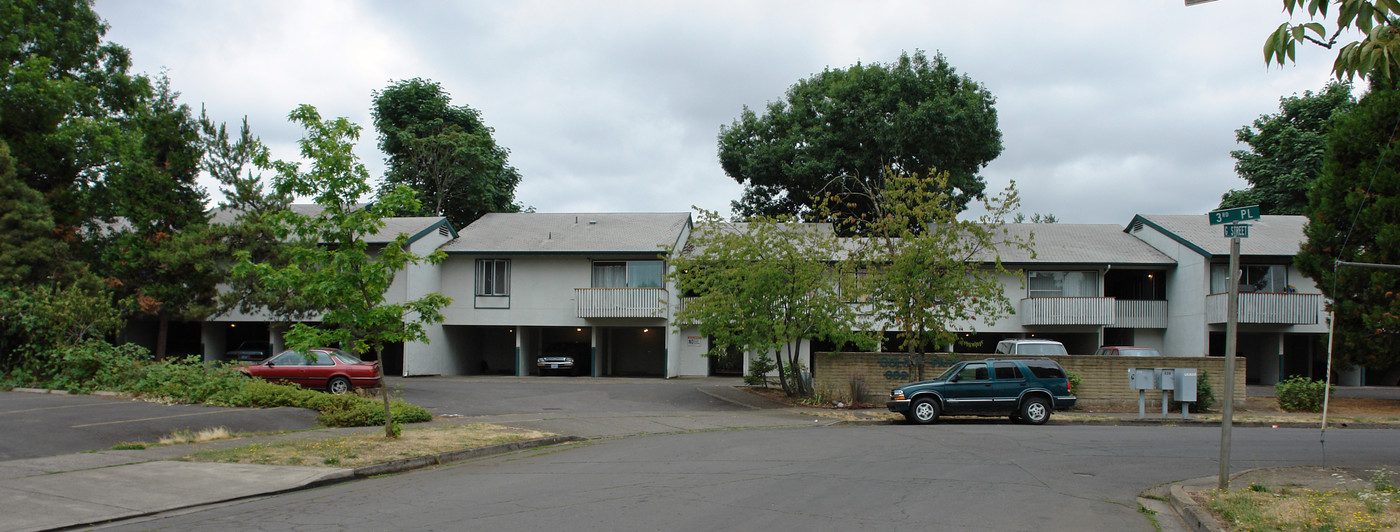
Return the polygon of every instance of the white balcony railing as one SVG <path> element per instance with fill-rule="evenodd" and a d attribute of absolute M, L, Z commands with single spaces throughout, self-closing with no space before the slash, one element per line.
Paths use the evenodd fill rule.
<path fill-rule="evenodd" d="M 664 318 L 667 304 L 667 291 L 661 288 L 576 288 L 577 316 L 581 318 Z"/>
<path fill-rule="evenodd" d="M 1037 297 L 1021 299 L 1019 315 L 1022 325 L 1111 325 L 1115 323 L 1115 298 L 1095 297 Z"/>
<path fill-rule="evenodd" d="M 1115 320 L 1111 326 L 1119 328 L 1167 328 L 1167 301 L 1155 300 L 1126 300 L 1118 299 L 1115 304 Z"/>
<path fill-rule="evenodd" d="M 1321 311 L 1322 295 L 1317 293 L 1239 293 L 1237 323 L 1296 325 L 1307 325 L 1318 324 Z M 1208 323 L 1217 324 L 1227 322 L 1227 313 L 1228 293 L 1206 295 L 1206 315 Z"/>

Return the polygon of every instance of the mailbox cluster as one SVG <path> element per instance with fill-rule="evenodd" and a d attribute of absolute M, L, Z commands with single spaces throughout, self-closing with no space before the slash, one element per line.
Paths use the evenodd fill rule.
<path fill-rule="evenodd" d="M 1145 395 L 1147 390 L 1162 390 L 1162 416 L 1167 418 L 1169 406 L 1169 393 L 1174 401 L 1182 402 L 1182 416 L 1185 420 L 1189 414 L 1189 403 L 1197 401 L 1197 368 L 1129 368 L 1128 373 L 1130 389 L 1139 390 L 1139 419 L 1145 417 Z"/>

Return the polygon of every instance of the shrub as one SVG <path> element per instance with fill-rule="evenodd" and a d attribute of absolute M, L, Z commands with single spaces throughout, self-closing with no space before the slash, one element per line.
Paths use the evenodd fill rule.
<path fill-rule="evenodd" d="M 767 375 L 777 367 L 775 361 L 766 353 L 762 353 L 755 357 L 750 359 L 749 364 L 749 373 L 744 378 L 745 383 L 752 385 L 761 385 L 767 388 L 768 380 Z"/>
<path fill-rule="evenodd" d="M 1295 376 L 1275 385 L 1276 398 L 1279 406 L 1282 410 L 1292 412 L 1317 412 L 1321 411 L 1324 400 L 1332 391 L 1324 381 L 1316 381 L 1300 376 Z"/>
<path fill-rule="evenodd" d="M 848 375 L 848 383 L 850 395 L 851 408 L 858 408 L 866 404 L 866 398 L 869 394 L 869 388 L 864 374 L 853 371 Z"/>
<path fill-rule="evenodd" d="M 323 425 L 333 427 L 370 426 L 384 424 L 384 412 L 382 403 L 375 400 L 347 394 L 343 395 L 321 394 L 334 399 L 320 403 L 326 406 L 316 420 Z M 390 405 L 391 414 L 395 422 L 409 423 L 431 421 L 431 414 L 421 407 L 395 399 Z"/>

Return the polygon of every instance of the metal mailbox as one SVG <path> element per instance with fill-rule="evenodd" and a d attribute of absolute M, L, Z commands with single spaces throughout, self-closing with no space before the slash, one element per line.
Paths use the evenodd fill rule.
<path fill-rule="evenodd" d="M 1129 368 L 1128 373 L 1130 388 L 1137 390 L 1147 390 L 1156 388 L 1154 370 L 1150 368 Z"/>
<path fill-rule="evenodd" d="M 1156 389 L 1167 390 L 1173 390 L 1175 385 L 1175 369 L 1171 368 L 1154 368 L 1154 377 L 1157 383 Z"/>
<path fill-rule="evenodd" d="M 1175 387 L 1173 391 L 1173 397 L 1175 401 L 1182 402 L 1195 402 L 1197 399 L 1197 368 L 1175 368 Z"/>

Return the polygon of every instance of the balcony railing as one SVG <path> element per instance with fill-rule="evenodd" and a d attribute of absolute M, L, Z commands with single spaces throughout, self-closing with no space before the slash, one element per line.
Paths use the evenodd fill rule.
<path fill-rule="evenodd" d="M 664 318 L 667 304 L 667 291 L 661 288 L 576 288 L 577 316 L 581 318 Z"/>
<path fill-rule="evenodd" d="M 1127 300 L 1117 299 L 1115 305 L 1115 320 L 1111 326 L 1119 328 L 1167 328 L 1167 301 L 1155 300 Z"/>
<path fill-rule="evenodd" d="M 1296 325 L 1307 325 L 1318 324 L 1321 310 L 1322 295 L 1315 293 L 1239 293 L 1237 323 Z M 1207 322 L 1212 324 L 1227 323 L 1227 315 L 1228 294 L 1221 293 L 1206 295 L 1206 312 Z"/>
<path fill-rule="evenodd" d="M 1114 298 L 1096 297 L 1038 297 L 1022 299 L 1019 314 L 1022 325 L 1111 325 L 1115 323 L 1115 302 Z"/>

